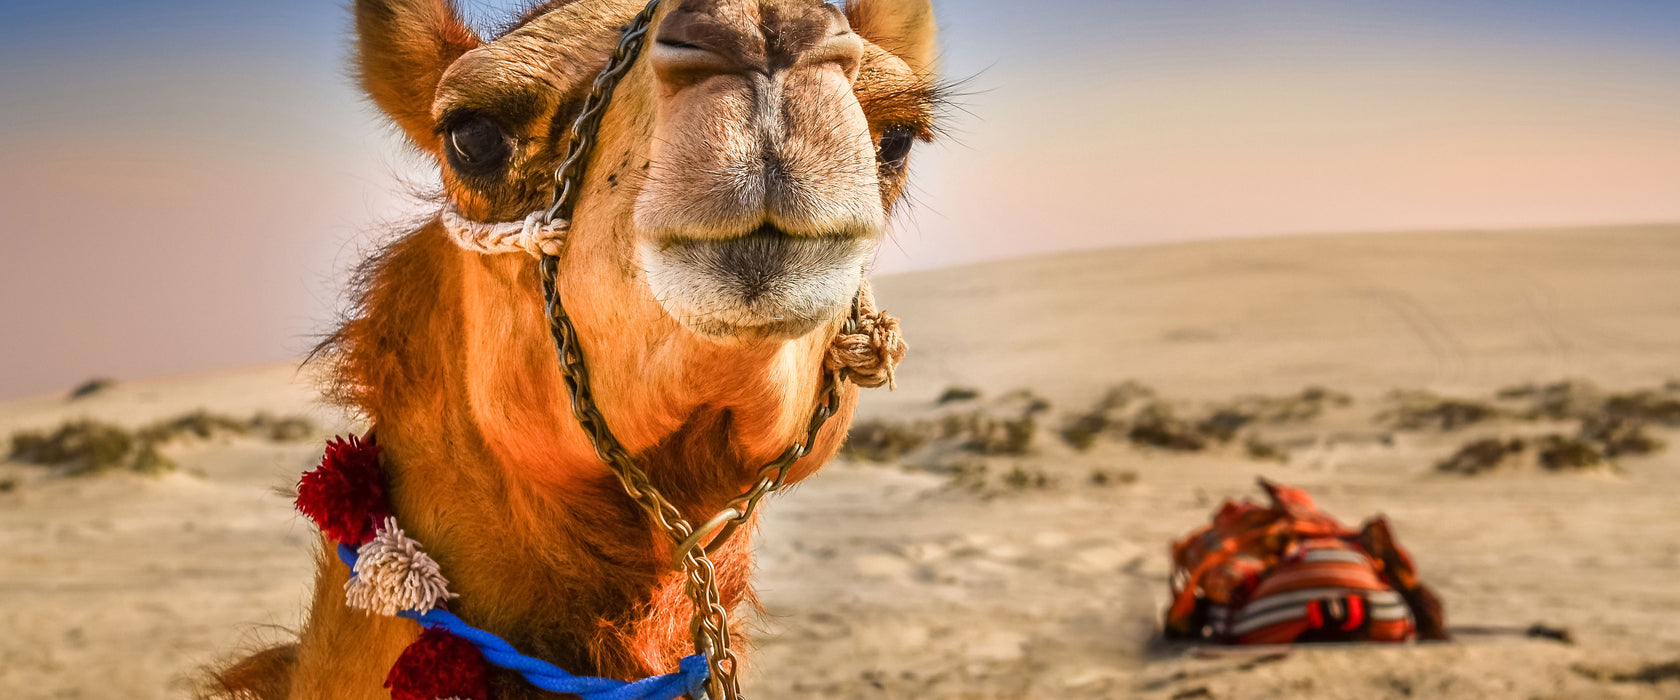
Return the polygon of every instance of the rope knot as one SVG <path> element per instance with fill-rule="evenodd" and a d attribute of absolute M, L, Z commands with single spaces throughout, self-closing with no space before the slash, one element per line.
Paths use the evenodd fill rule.
<path fill-rule="evenodd" d="M 483 254 L 517 253 L 523 252 L 539 258 L 544 255 L 559 256 L 563 250 L 566 235 L 569 229 L 569 222 L 562 220 L 547 222 L 545 210 L 533 211 L 521 221 L 492 223 L 473 221 L 462 216 L 453 204 L 447 204 L 440 215 L 440 220 L 454 242 L 461 248 Z"/>
<path fill-rule="evenodd" d="M 856 327 L 840 333 L 831 342 L 824 364 L 829 371 L 843 371 L 849 380 L 861 387 L 873 389 L 884 385 L 896 390 L 895 367 L 905 356 L 908 346 L 899 329 L 900 322 L 898 318 L 875 308 L 872 292 L 866 282 L 859 294 L 859 317 Z"/>

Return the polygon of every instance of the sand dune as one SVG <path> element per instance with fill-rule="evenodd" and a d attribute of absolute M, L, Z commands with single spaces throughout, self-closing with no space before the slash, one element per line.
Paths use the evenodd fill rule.
<path fill-rule="evenodd" d="M 1314 382 L 1356 393 L 1377 393 L 1397 387 L 1476 391 L 1527 381 L 1582 376 L 1611 385 L 1634 385 L 1673 375 L 1680 334 L 1674 315 L 1680 299 L 1680 225 L 1604 229 L 1286 237 L 1100 251 L 885 277 L 876 284 L 884 304 L 903 317 L 916 349 L 898 400 L 923 401 L 950 384 L 973 384 L 997 390 L 1029 385 L 1047 394 L 1081 394 L 1131 377 L 1173 393 L 1215 397 L 1245 392 L 1283 393 Z"/>
<path fill-rule="evenodd" d="M 982 406 L 1012 388 L 1030 388 L 1053 404 L 1024 454 L 972 457 L 989 474 L 977 488 L 912 458 L 881 465 L 840 462 L 771 505 L 761 537 L 763 617 L 748 692 L 756 698 L 1404 698 L 1680 698 L 1680 547 L 1680 449 L 1618 459 L 1615 468 L 1563 474 L 1521 467 L 1470 478 L 1435 474 L 1433 464 L 1472 437 L 1564 429 L 1546 422 L 1492 419 L 1458 431 L 1400 430 L 1380 419 L 1394 387 L 1477 397 L 1507 385 L 1578 377 L 1614 389 L 1650 388 L 1680 377 L 1680 226 L 1596 230 L 1305 237 L 1105 251 L 889 277 L 876 285 L 883 304 L 903 317 L 913 348 L 897 393 L 866 396 L 863 418 L 905 422 L 940 413 L 932 399 L 953 383 L 980 388 Z M 225 438 L 170 448 L 182 471 L 159 479 L 126 474 L 77 479 L 54 477 L 38 466 L 1 462 L 0 576 L 0 698 L 181 698 L 195 669 L 229 651 L 283 636 L 298 624 L 309 583 L 310 529 L 277 493 L 317 458 L 319 445 Z M 1207 655 L 1155 641 L 1154 623 L 1166 596 L 1167 542 L 1203 522 L 1222 497 L 1251 495 L 1257 473 L 1310 489 L 1330 511 L 1351 522 L 1383 511 L 1444 599 L 1459 642 L 1425 647 L 1296 650 L 1287 655 Z M 1353 402 L 1310 419 L 1260 427 L 1259 435 L 1289 449 L 1289 462 L 1255 461 L 1233 446 L 1179 454 L 1104 437 L 1081 453 L 1054 436 L 1055 423 L 1124 379 L 1137 379 L 1188 406 L 1248 394 L 1287 394 L 1313 383 L 1351 394 Z M 229 413 L 310 413 L 328 430 L 347 428 L 346 420 L 312 404 L 313 381 L 287 366 L 126 386 L 74 402 L 51 396 L 0 405 L 0 436 L 85 415 L 132 426 L 199 408 Z M 1570 630 L 1575 644 L 1523 637 L 1520 631 L 1535 621 Z M 1035 475 L 1014 487 L 1000 474 Z M 1125 476 L 1093 484 L 1093 473 Z"/>

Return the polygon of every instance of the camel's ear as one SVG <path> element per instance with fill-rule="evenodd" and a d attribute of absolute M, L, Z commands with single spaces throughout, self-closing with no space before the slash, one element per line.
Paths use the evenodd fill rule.
<path fill-rule="evenodd" d="M 854 31 L 860 36 L 904 60 L 909 67 L 919 73 L 931 72 L 936 62 L 937 44 L 937 26 L 931 0 L 847 0 L 846 15 Z"/>
<path fill-rule="evenodd" d="M 361 83 L 369 96 L 418 146 L 436 154 L 440 149 L 431 114 L 435 93 L 444 72 L 460 56 L 480 45 L 481 40 L 464 22 L 450 0 L 356 0 L 355 7 L 357 42 L 357 66 Z"/>

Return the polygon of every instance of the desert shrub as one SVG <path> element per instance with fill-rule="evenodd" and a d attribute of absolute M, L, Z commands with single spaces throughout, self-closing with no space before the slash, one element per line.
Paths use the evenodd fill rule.
<path fill-rule="evenodd" d="M 1283 449 L 1254 435 L 1250 435 L 1244 442 L 1244 452 L 1251 459 L 1259 461 L 1270 461 L 1284 463 L 1289 461 L 1288 453 Z"/>
<path fill-rule="evenodd" d="M 1662 449 L 1664 443 L 1646 433 L 1646 423 L 1639 418 L 1607 412 L 1589 416 L 1583 420 L 1579 436 L 1581 440 L 1600 444 L 1604 457 L 1611 458 L 1623 455 L 1642 455 L 1654 453 Z"/>
<path fill-rule="evenodd" d="M 1604 404 L 1602 413 L 1623 417 L 1636 419 L 1642 422 L 1656 423 L 1672 427 L 1680 427 L 1680 399 L 1649 391 L 1644 391 L 1627 394 L 1612 395 Z"/>
<path fill-rule="evenodd" d="M 63 466 L 69 476 L 91 475 L 125 468 L 139 474 L 156 475 L 174 471 L 177 464 L 161 452 L 160 448 L 182 437 L 207 439 L 223 435 L 247 435 L 253 430 L 272 440 L 281 441 L 306 439 L 318 433 L 312 422 L 300 417 L 277 418 L 260 414 L 247 422 L 201 409 L 170 419 L 155 422 L 133 433 L 120 427 L 92 420 L 75 420 L 64 423 L 54 431 L 19 431 L 11 436 L 10 459 L 47 466 Z"/>
<path fill-rule="evenodd" d="M 1509 458 L 1524 451 L 1527 443 L 1520 439 L 1503 440 L 1495 438 L 1488 438 L 1470 442 L 1462 447 L 1456 452 L 1436 465 L 1437 471 L 1470 476 L 1494 470 L 1506 464 Z"/>
<path fill-rule="evenodd" d="M 1229 442 L 1241 429 L 1254 421 L 1256 417 L 1253 413 L 1247 413 L 1233 408 L 1222 408 L 1215 411 L 1197 423 L 1196 427 L 1198 432 L 1207 437 L 1220 442 Z"/>
<path fill-rule="evenodd" d="M 16 460 L 46 466 L 66 466 L 71 475 L 82 475 L 98 473 L 121 467 L 135 441 L 129 432 L 119 427 L 91 420 L 75 420 L 66 423 L 50 434 L 37 431 L 20 431 L 12 436 L 10 457 Z"/>
<path fill-rule="evenodd" d="M 70 393 L 69 398 L 75 400 L 89 397 L 109 390 L 117 385 L 116 380 L 107 378 L 93 378 L 75 387 Z"/>
<path fill-rule="evenodd" d="M 1131 470 L 1110 471 L 1105 469 L 1095 469 L 1090 473 L 1089 481 L 1092 486 L 1103 487 L 1118 485 L 1130 485 L 1136 483 L 1139 479 L 1138 472 Z"/>
<path fill-rule="evenodd" d="M 1539 462 L 1542 467 L 1555 471 L 1587 469 L 1605 464 L 1601 451 L 1592 444 L 1583 440 L 1553 435 L 1541 439 L 1539 446 Z"/>
<path fill-rule="evenodd" d="M 967 415 L 962 424 L 964 428 L 959 434 L 962 438 L 961 449 L 981 455 L 1022 455 L 1027 453 L 1031 447 L 1037 430 L 1037 421 L 1030 412 L 1016 417 L 1002 417 L 975 412 Z"/>
<path fill-rule="evenodd" d="M 1206 448 L 1207 441 L 1194 424 L 1177 418 L 1168 404 L 1157 401 L 1144 406 L 1133 420 L 1127 433 L 1128 439 L 1135 443 L 1165 449 L 1180 451 L 1198 451 Z"/>
<path fill-rule="evenodd" d="M 1136 401 L 1155 398 L 1157 394 L 1154 389 L 1134 380 L 1127 381 L 1112 387 L 1105 394 L 1098 407 L 1105 410 L 1120 409 L 1125 408 Z"/>
<path fill-rule="evenodd" d="M 1144 399 L 1152 399 L 1155 395 L 1154 390 L 1135 381 L 1129 381 L 1112 387 L 1090 408 L 1084 412 L 1066 416 L 1057 431 L 1062 440 L 1075 449 L 1081 451 L 1089 450 L 1104 433 L 1111 433 L 1123 435 L 1125 426 L 1135 403 Z"/>
<path fill-rule="evenodd" d="M 914 425 L 880 420 L 872 420 L 852 425 L 848 439 L 841 449 L 841 455 L 852 459 L 874 462 L 892 462 L 922 446 L 927 440 L 925 432 Z"/>
<path fill-rule="evenodd" d="M 1397 405 L 1383 416 L 1398 428 L 1411 430 L 1428 429 L 1452 431 L 1501 416 L 1499 408 L 1484 403 L 1461 399 L 1441 397 L 1428 392 L 1398 392 L 1394 395 Z"/>
<path fill-rule="evenodd" d="M 1016 411 L 1029 415 L 1041 413 L 1048 411 L 1052 405 L 1050 401 L 1027 389 L 1018 389 L 1005 394 L 997 400 L 998 408 L 1005 411 Z"/>
<path fill-rule="evenodd" d="M 1299 398 L 1304 401 L 1320 404 L 1326 404 L 1337 407 L 1346 407 L 1353 403 L 1352 395 L 1328 389 L 1324 387 L 1314 385 L 1306 387 L 1300 394 Z"/>
<path fill-rule="evenodd" d="M 1532 398 L 1538 390 L 1538 385 L 1530 383 L 1527 384 L 1504 387 L 1496 391 L 1495 397 L 1500 400 L 1513 401 Z"/>
<path fill-rule="evenodd" d="M 144 443 L 138 449 L 130 466 L 131 470 L 137 473 L 150 476 L 155 476 L 175 471 L 177 467 L 176 463 L 159 452 L 155 443 Z"/>
<path fill-rule="evenodd" d="M 1101 435 L 1121 428 L 1125 422 L 1124 413 L 1131 403 L 1140 397 L 1153 396 L 1153 391 L 1133 381 L 1112 388 L 1087 411 L 1066 416 L 1057 432 L 1064 442 L 1080 452 L 1090 449 Z"/>
<path fill-rule="evenodd" d="M 1098 437 L 1110 427 L 1111 422 L 1105 412 L 1094 412 L 1074 416 L 1066 422 L 1058 432 L 1062 440 L 1078 451 L 1086 451 L 1094 445 Z"/>
<path fill-rule="evenodd" d="M 249 430 L 275 442 L 296 442 L 309 440 L 319 435 L 321 431 L 313 422 L 306 418 L 298 416 L 276 417 L 266 413 L 259 413 L 248 422 Z"/>
<path fill-rule="evenodd" d="M 952 462 L 946 471 L 950 476 L 950 487 L 978 492 L 985 490 L 988 482 L 989 466 L 983 460 L 975 459 L 966 459 Z"/>
<path fill-rule="evenodd" d="M 936 399 L 936 404 L 942 406 L 950 403 L 974 400 L 980 398 L 982 394 L 978 389 L 972 387 L 962 386 L 950 386 Z"/>
<path fill-rule="evenodd" d="M 1580 380 L 1569 380 L 1547 384 L 1536 384 L 1532 383 L 1503 388 L 1496 392 L 1496 398 L 1506 401 L 1520 401 L 1528 404 L 1520 413 L 1520 417 L 1531 420 L 1563 420 L 1579 417 L 1598 409 L 1603 401 L 1603 392 L 1592 383 Z"/>
<path fill-rule="evenodd" d="M 1037 431 L 1037 422 L 1032 413 L 995 412 L 983 409 L 946 414 L 933 421 L 919 424 L 913 429 L 927 441 L 938 442 L 951 449 L 981 455 L 1022 455 L 1030 451 Z"/>
<path fill-rule="evenodd" d="M 1003 477 L 1003 483 L 1011 489 L 1020 490 L 1031 488 L 1045 489 L 1051 486 L 1051 479 L 1045 472 L 1039 469 L 1029 470 L 1017 465 Z"/>
<path fill-rule="evenodd" d="M 1352 404 L 1352 399 L 1349 395 L 1317 386 L 1309 386 L 1296 394 L 1284 396 L 1245 396 L 1215 408 L 1208 418 L 1203 433 L 1222 441 L 1228 441 L 1242 428 L 1250 423 L 1261 422 L 1278 424 L 1306 422 L 1319 417 L 1330 407 L 1342 407 Z"/>
<path fill-rule="evenodd" d="M 200 439 L 208 439 L 222 435 L 232 435 L 241 436 L 247 434 L 250 428 L 249 423 L 224 415 L 211 413 L 203 408 L 172 419 L 168 419 L 151 424 L 140 431 L 141 438 L 146 441 L 158 444 L 165 444 L 181 437 L 192 437 Z"/>
<path fill-rule="evenodd" d="M 1031 446 L 1037 432 L 1037 425 L 1036 420 L 1031 414 L 1012 420 L 1006 420 L 1002 422 L 1005 439 L 1003 445 L 1006 454 L 1025 454 Z"/>

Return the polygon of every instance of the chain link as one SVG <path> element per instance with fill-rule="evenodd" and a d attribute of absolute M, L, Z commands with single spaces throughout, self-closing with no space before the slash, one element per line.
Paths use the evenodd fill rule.
<path fill-rule="evenodd" d="M 694 608 L 690 629 L 696 651 L 706 656 L 710 672 L 706 691 L 711 700 L 741 700 L 736 656 L 731 647 L 727 611 L 722 602 L 714 565 L 709 558 L 749 520 L 764 497 L 784 486 L 794 463 L 810 453 L 822 428 L 839 408 L 840 372 L 825 370 L 814 409 L 802 439 L 756 472 L 754 485 L 729 503 L 698 530 L 654 486 L 626 448 L 613 435 L 591 394 L 589 373 L 574 325 L 565 311 L 558 285 L 559 258 L 546 254 L 538 261 L 548 320 L 574 415 L 601 459 L 617 477 L 624 490 L 644 510 L 673 545 L 673 568 L 684 573 L 684 592 Z M 600 125 L 615 89 L 640 52 L 660 0 L 651 0 L 624 30 L 610 59 L 596 78 L 581 113 L 571 127 L 569 151 L 556 172 L 557 184 L 553 202 L 546 214 L 548 223 L 571 219 L 581 192 L 584 172 L 595 145 Z M 852 312 L 846 323 L 846 332 L 854 333 L 861 322 L 861 297 L 854 300 Z M 702 544 L 708 530 L 718 529 L 710 544 Z"/>

